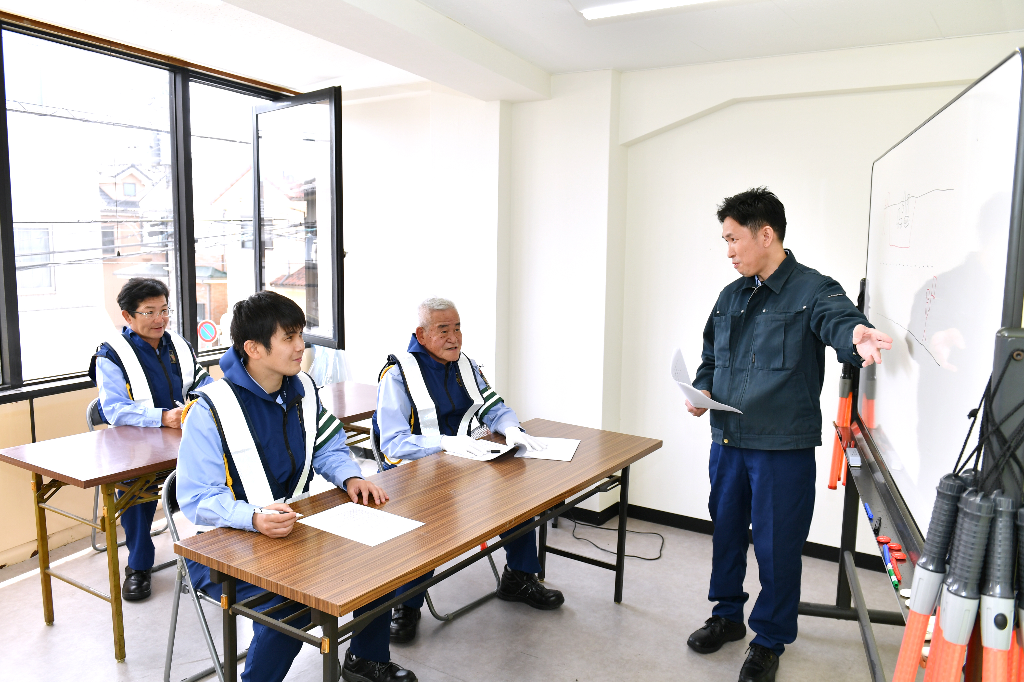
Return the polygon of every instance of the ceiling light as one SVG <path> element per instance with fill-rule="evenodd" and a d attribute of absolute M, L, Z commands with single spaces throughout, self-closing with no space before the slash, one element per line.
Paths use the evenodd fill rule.
<path fill-rule="evenodd" d="M 586 20 L 604 19 L 632 14 L 677 8 L 691 5 L 708 3 L 713 0 L 623 0 L 623 1 L 584 8 L 579 10 Z"/>

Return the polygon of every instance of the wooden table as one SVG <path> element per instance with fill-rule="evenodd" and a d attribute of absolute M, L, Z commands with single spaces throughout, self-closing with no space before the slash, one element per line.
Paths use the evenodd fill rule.
<path fill-rule="evenodd" d="M 237 651 L 235 616 L 242 615 L 318 647 L 324 655 L 324 679 L 335 682 L 339 675 L 338 645 L 383 612 L 439 582 L 595 494 L 620 486 L 618 551 L 616 565 L 616 601 L 621 600 L 628 493 L 629 465 L 661 447 L 662 441 L 534 419 L 523 426 L 531 435 L 581 439 L 581 444 L 571 462 L 517 459 L 510 453 L 490 462 L 476 462 L 439 453 L 370 477 L 390 494 L 386 511 L 423 522 L 423 526 L 373 548 L 298 523 L 287 538 L 272 539 L 257 533 L 221 528 L 177 542 L 174 552 L 210 567 L 213 579 L 224 584 L 224 651 Z M 255 611 L 261 596 L 235 604 L 235 583 L 239 579 L 309 607 L 314 625 L 322 626 L 322 637 L 285 625 Z M 492 538 L 532 518 L 531 524 L 431 578 L 414 589 L 338 628 L 338 619 Z M 307 516 L 348 502 L 347 494 L 335 489 L 292 504 L 293 508 Z M 228 655 L 224 678 L 237 679 L 236 663 Z"/>
<path fill-rule="evenodd" d="M 110 603 L 112 616 L 115 660 L 123 661 L 126 657 L 124 636 L 119 558 L 117 552 L 116 523 L 127 507 L 159 500 L 160 486 L 175 467 L 182 432 L 178 429 L 120 426 L 11 448 L 0 453 L 0 461 L 31 471 L 31 486 L 33 490 L 44 620 L 48 626 L 54 623 L 51 580 L 55 577 Z M 106 533 L 109 593 L 104 593 L 50 569 L 45 511 L 50 511 L 70 518 Z M 344 382 L 321 388 L 319 392 L 325 407 L 346 424 L 368 418 L 376 408 L 376 386 L 354 382 Z M 49 501 L 65 484 L 83 488 L 101 487 L 103 507 L 98 523 L 50 505 Z M 115 490 L 121 490 L 124 494 L 118 499 Z M 44 483 L 43 476 L 51 477 L 50 481 Z"/>
<path fill-rule="evenodd" d="M 31 486 L 33 490 L 44 620 L 48 626 L 54 623 L 51 578 L 57 578 L 110 603 L 112 616 L 115 660 L 125 660 L 125 649 L 116 522 L 128 507 L 159 500 L 159 486 L 175 466 L 182 431 L 175 429 L 122 426 L 9 448 L 0 454 L 0 461 L 31 471 Z M 45 511 L 50 511 L 73 519 L 105 533 L 109 584 L 109 595 L 50 569 L 48 539 Z M 87 488 L 101 486 L 103 506 L 98 523 L 50 505 L 49 500 L 65 485 Z M 115 490 L 121 490 L 123 494 L 117 499 Z M 43 476 L 52 477 L 44 484 Z"/>

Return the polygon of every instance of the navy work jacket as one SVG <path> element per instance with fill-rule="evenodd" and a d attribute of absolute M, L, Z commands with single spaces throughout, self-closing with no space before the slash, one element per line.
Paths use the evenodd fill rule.
<path fill-rule="evenodd" d="M 317 419 L 317 415 L 301 415 L 301 403 L 304 393 L 301 381 L 295 376 L 284 376 L 281 389 L 269 394 L 250 377 L 233 346 L 220 359 L 219 364 L 231 388 L 241 404 L 265 469 L 273 475 L 267 477 L 275 499 L 291 496 L 304 469 L 306 456 L 305 434 L 302 419 Z M 232 463 L 230 473 L 234 482 L 234 491 L 237 498 L 246 499 L 241 480 Z M 309 491 L 307 483 L 303 492 Z"/>
<path fill-rule="evenodd" d="M 824 379 L 825 344 L 834 348 L 839 361 L 859 366 L 862 362 L 851 339 L 856 325 L 872 326 L 846 295 L 838 282 L 798 262 L 788 249 L 787 255 L 776 271 L 757 287 L 754 277 L 743 277 L 723 288 L 704 329 L 702 361 L 693 384 L 695 388 L 711 391 L 713 399 L 740 409 L 743 414 L 711 410 L 712 439 L 717 443 L 744 448 L 767 450 L 801 449 L 821 445 L 822 421 L 819 401 Z"/>
<path fill-rule="evenodd" d="M 176 409 L 183 392 L 183 384 L 181 366 L 169 334 L 165 331 L 156 349 L 129 327 L 124 326 L 121 334 L 133 345 L 150 385 L 155 407 L 170 410 Z M 96 357 L 102 357 L 115 363 L 127 377 L 122 361 L 108 344 L 104 342 L 93 356 L 88 373 L 92 382 L 96 385 Z M 184 362 L 192 362 L 193 358 L 185 358 Z M 100 408 L 101 417 L 107 421 Z"/>

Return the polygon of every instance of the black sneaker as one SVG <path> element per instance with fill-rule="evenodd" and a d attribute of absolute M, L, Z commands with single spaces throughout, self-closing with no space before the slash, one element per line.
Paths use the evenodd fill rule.
<path fill-rule="evenodd" d="M 348 682 L 417 682 L 417 676 L 410 671 L 402 668 L 396 663 L 392 662 L 381 663 L 358 657 L 347 650 L 342 669 L 342 679 Z"/>
<path fill-rule="evenodd" d="M 420 609 L 399 605 L 393 609 L 392 619 L 390 626 L 390 641 L 393 643 L 407 643 L 412 641 L 416 636 L 418 624 L 421 616 Z"/>
<path fill-rule="evenodd" d="M 534 574 L 511 569 L 506 566 L 503 573 L 497 593 L 498 598 L 507 601 L 523 602 L 534 608 L 542 610 L 551 610 L 556 609 L 564 603 L 564 597 L 560 591 L 548 589 L 542 585 Z"/>
<path fill-rule="evenodd" d="M 751 644 L 748 649 L 746 658 L 739 675 L 739 682 L 774 682 L 779 663 L 779 657 L 772 649 L 756 644 Z"/>
<path fill-rule="evenodd" d="M 703 654 L 716 652 L 726 643 L 743 639 L 746 633 L 745 624 L 733 622 L 719 616 L 713 616 L 706 621 L 704 626 L 692 633 L 687 641 L 687 645 L 696 652 Z"/>
<path fill-rule="evenodd" d="M 126 566 L 125 571 L 126 577 L 122 587 L 122 598 L 126 601 L 140 601 L 148 598 L 151 594 L 151 577 L 152 569 L 136 571 Z"/>

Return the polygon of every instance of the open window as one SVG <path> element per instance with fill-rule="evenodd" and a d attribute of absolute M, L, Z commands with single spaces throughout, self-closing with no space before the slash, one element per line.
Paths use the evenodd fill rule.
<path fill-rule="evenodd" d="M 330 88 L 253 107 L 255 198 L 256 290 L 271 290 L 295 300 L 304 310 L 307 322 L 305 337 L 308 342 L 333 348 L 344 348 L 341 129 L 341 88 Z"/>

